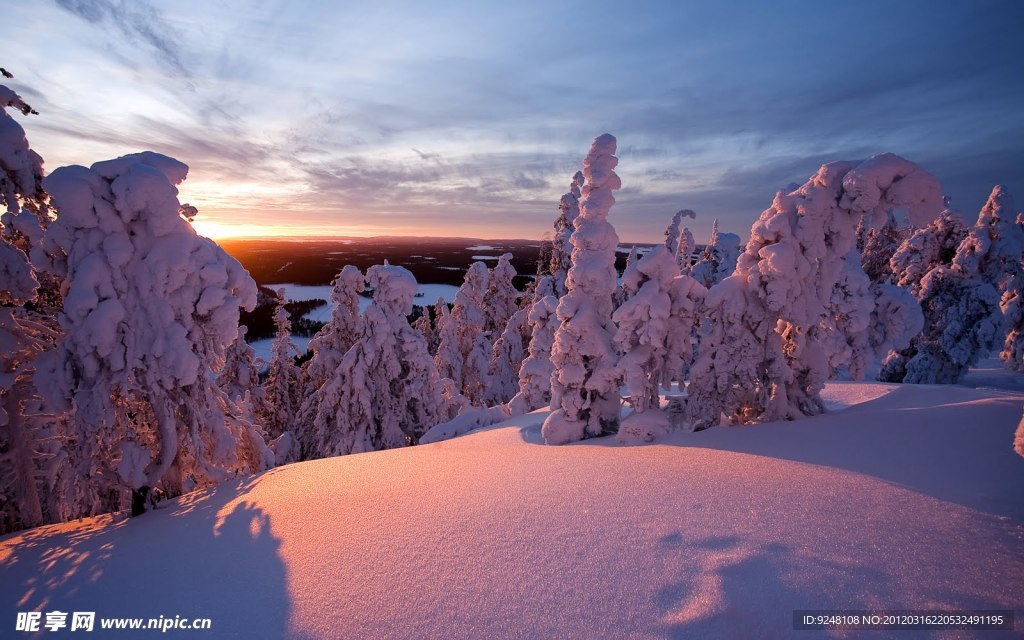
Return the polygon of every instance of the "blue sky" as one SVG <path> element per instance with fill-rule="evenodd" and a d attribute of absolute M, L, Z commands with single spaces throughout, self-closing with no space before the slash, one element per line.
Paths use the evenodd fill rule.
<path fill-rule="evenodd" d="M 955 206 L 974 216 L 993 184 L 1004 183 L 1024 201 L 1024 3 L 1015 0 L 956 2 L 487 2 L 482 0 L 442 2 L 177 1 L 160 3 L 106 0 L 0 1 L 7 26 L 0 64 L 17 75 L 10 83 L 42 114 L 22 121 L 50 170 L 65 163 L 86 164 L 146 148 L 174 156 L 192 167 L 181 197 L 200 208 L 200 227 L 217 234 L 459 235 L 490 238 L 539 236 L 549 230 L 558 202 L 593 138 L 606 131 L 617 135 L 623 188 L 610 218 L 624 241 L 657 240 L 674 211 L 686 207 L 699 212 L 691 227 L 700 241 L 715 218 L 742 237 L 779 188 L 805 180 L 823 162 L 894 151 L 936 173 Z"/>

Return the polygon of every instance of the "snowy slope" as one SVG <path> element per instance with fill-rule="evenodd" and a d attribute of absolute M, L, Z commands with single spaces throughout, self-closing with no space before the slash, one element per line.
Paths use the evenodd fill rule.
<path fill-rule="evenodd" d="M 544 411 L 439 444 L 296 464 L 188 497 L 134 521 L 108 517 L 36 529 L 0 541 L 0 636 L 12 629 L 16 610 L 95 610 L 99 616 L 181 616 L 213 618 L 213 632 L 180 632 L 178 637 L 255 638 L 664 638 L 815 638 L 823 633 L 792 630 L 792 609 L 1015 608 L 1020 630 L 1024 617 L 1024 462 L 1010 448 L 1024 400 L 1018 393 L 966 388 L 843 383 L 827 388 L 829 406 L 849 408 L 802 421 L 674 435 L 662 444 L 627 447 L 603 439 L 555 448 L 537 444 Z M 906 632 L 906 638 L 966 637 L 970 634 Z M 878 638 L 897 634 L 856 632 L 839 637 Z M 1013 637 L 1013 632 L 984 632 L 975 637 Z"/>

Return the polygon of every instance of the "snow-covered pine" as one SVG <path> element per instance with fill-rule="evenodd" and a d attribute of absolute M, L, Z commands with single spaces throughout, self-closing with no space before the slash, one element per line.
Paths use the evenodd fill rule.
<path fill-rule="evenodd" d="M 257 357 L 253 348 L 246 341 L 247 326 L 239 326 L 237 337 L 225 350 L 225 364 L 216 377 L 217 384 L 222 388 L 230 400 L 238 402 L 248 394 L 253 398 L 257 397 L 260 393 L 259 373 L 265 363 Z"/>
<path fill-rule="evenodd" d="M 439 330 L 440 336 L 435 362 L 439 376 L 453 380 L 462 394 L 474 405 L 480 405 L 486 402 L 491 345 L 485 333 L 487 316 L 485 299 L 488 287 L 489 274 L 486 265 L 481 262 L 474 262 L 467 271 L 463 284 L 455 295 L 450 316 Z"/>
<path fill-rule="evenodd" d="M 1000 291 L 1005 288 L 1005 281 L 1021 270 L 1021 257 L 1024 253 L 1024 229 L 1016 223 L 1017 213 L 1014 209 L 1013 199 L 1006 187 L 996 184 L 982 209 L 974 226 L 969 229 L 967 237 L 957 249 L 953 264 L 966 273 L 975 273 Z"/>
<path fill-rule="evenodd" d="M 1007 368 L 1013 371 L 1024 372 L 1024 263 L 1021 269 L 1005 282 L 999 305 L 1003 315 L 1006 335 L 1000 356 Z"/>
<path fill-rule="evenodd" d="M 529 309 L 517 309 L 506 324 L 505 329 L 494 343 L 492 348 L 489 369 L 489 385 L 486 391 L 486 405 L 490 406 L 508 403 L 519 392 L 518 374 L 526 355 L 526 351 L 530 338 L 531 327 L 528 322 Z"/>
<path fill-rule="evenodd" d="M 513 281 L 517 273 L 511 262 L 513 255 L 509 253 L 505 253 L 500 256 L 497 264 L 489 272 L 488 283 L 484 301 L 485 315 L 486 320 L 484 329 L 492 342 L 497 340 L 505 329 L 511 317 L 518 309 L 518 300 L 519 293 L 514 286 Z"/>
<path fill-rule="evenodd" d="M 431 318 L 431 307 L 425 304 L 422 308 L 422 313 L 413 322 L 411 326 L 423 336 L 428 346 L 428 352 L 433 356 L 436 352 L 437 334 L 434 328 Z"/>
<path fill-rule="evenodd" d="M 889 263 L 889 270 L 895 284 L 906 289 L 917 297 L 923 278 L 932 269 L 938 266 L 950 266 L 959 246 L 967 235 L 968 227 L 961 212 L 946 208 L 931 223 L 913 231 L 909 237 L 894 251 Z"/>
<path fill-rule="evenodd" d="M 518 372 L 518 393 L 509 401 L 510 415 L 520 415 L 552 404 L 551 392 L 552 376 L 554 369 L 551 357 L 555 333 L 559 325 L 557 314 L 558 300 L 552 293 L 553 285 L 550 277 L 545 277 L 538 283 L 537 296 L 529 310 L 527 321 L 530 328 L 531 337 L 528 344 L 528 353 Z"/>
<path fill-rule="evenodd" d="M 1000 308 L 1004 318 L 1005 335 L 1000 355 L 1009 370 L 1024 371 L 1024 320 L 1021 308 L 1021 296 L 1024 291 L 1024 225 L 1015 213 L 1013 199 L 1006 187 L 996 184 L 982 209 L 974 227 L 969 230 L 968 237 L 958 249 L 954 262 L 965 271 L 976 270 L 982 279 L 996 287 L 1000 297 Z"/>
<path fill-rule="evenodd" d="M 928 269 L 916 293 L 924 314 L 924 328 L 907 349 L 889 354 L 879 377 L 887 381 L 934 384 L 959 382 L 971 367 L 1003 338 L 1003 321 L 998 287 L 1006 287 L 1020 271 L 1021 256 L 1024 251 L 1024 238 L 1018 225 L 1006 221 L 1012 210 L 1012 201 L 1003 187 L 997 186 L 980 212 L 977 223 L 964 233 L 961 222 L 955 214 L 941 216 L 934 224 L 911 237 L 894 257 L 893 264 L 904 269 L 900 281 L 911 287 L 913 278 L 924 269 Z M 958 237 L 963 237 L 950 259 L 948 245 Z"/>
<path fill-rule="evenodd" d="M 614 328 L 611 318 L 617 275 L 615 264 L 618 236 L 606 217 L 615 201 L 611 191 L 621 188 L 621 182 L 614 170 L 619 160 L 614 156 L 617 141 L 611 134 L 603 134 L 594 140 L 584 161 L 585 184 L 582 190 L 581 212 L 575 223 L 575 230 L 572 235 L 572 265 L 567 278 L 567 293 L 560 299 L 557 314 L 560 324 L 556 332 L 551 357 L 555 370 L 552 380 L 552 404 L 559 407 L 548 416 L 541 429 L 548 444 L 560 444 L 613 433 L 617 429 L 620 400 L 618 387 L 617 360 L 612 343 Z"/>
<path fill-rule="evenodd" d="M 696 213 L 688 209 L 683 209 L 674 214 L 664 234 L 665 238 L 665 245 L 670 254 L 674 256 L 678 254 L 680 245 L 682 229 L 681 225 L 683 217 L 688 217 L 692 219 L 696 219 Z"/>
<path fill-rule="evenodd" d="M 304 457 L 309 458 L 330 456 L 392 448 L 415 444 L 422 435 L 442 419 L 441 382 L 422 335 L 410 326 L 407 319 L 416 291 L 416 279 L 405 268 L 386 264 L 372 266 L 367 273 L 367 280 L 373 292 L 373 300 L 364 313 L 361 335 L 345 355 L 333 376 L 316 391 L 316 413 L 313 420 L 314 437 L 303 443 Z"/>
<path fill-rule="evenodd" d="M 731 274 L 734 270 L 739 256 L 742 251 L 740 239 L 738 235 L 730 233 L 719 233 L 718 219 L 714 219 L 713 225 L 710 239 L 701 256 L 691 269 L 689 274 L 707 289 Z"/>
<path fill-rule="evenodd" d="M 41 186 L 43 160 L 30 147 L 23 128 L 7 113 L 6 107 L 13 107 L 25 114 L 33 112 L 15 92 L 0 84 L 0 205 L 3 209 L 0 237 L 0 533 L 86 514 L 70 473 L 72 464 L 62 444 L 68 438 L 66 415 L 48 414 L 37 391 L 35 376 L 35 362 L 43 352 L 52 348 L 60 333 L 54 305 L 60 298 L 54 278 L 38 272 L 32 262 L 44 262 L 40 242 L 47 219 L 47 197 Z"/>
<path fill-rule="evenodd" d="M 667 390 L 673 382 L 677 382 L 680 390 L 689 375 L 691 365 L 698 350 L 700 334 L 698 326 L 704 311 L 704 305 L 708 290 L 690 275 L 680 275 L 673 279 L 669 292 L 671 306 L 668 322 L 665 363 L 661 383 Z"/>
<path fill-rule="evenodd" d="M 857 244 L 861 257 L 862 267 L 872 284 L 891 284 L 894 280 L 894 275 L 891 270 L 890 261 L 898 249 L 913 231 L 909 225 L 903 226 L 899 225 L 894 215 L 890 212 L 886 222 L 880 227 L 875 228 L 870 225 L 870 220 L 873 216 L 863 218 L 858 225 L 857 234 L 858 239 Z"/>
<path fill-rule="evenodd" d="M 428 313 L 428 309 L 424 308 L 424 313 L 419 320 L 426 318 L 430 328 L 428 332 L 422 327 L 418 329 L 424 336 L 427 342 L 428 347 L 428 351 L 431 357 L 435 357 L 439 347 L 440 339 L 445 326 L 450 319 L 450 306 L 443 296 L 439 296 L 437 301 L 433 307 L 432 314 Z"/>
<path fill-rule="evenodd" d="M 733 422 L 771 421 L 821 413 L 824 409 L 820 394 L 829 373 L 828 347 L 835 344 L 833 333 L 848 331 L 852 325 L 843 320 L 844 306 L 859 309 L 862 305 L 838 305 L 833 297 L 844 270 L 859 268 L 847 259 L 856 240 L 856 228 L 861 219 L 884 222 L 893 209 L 905 208 L 913 225 L 928 224 L 942 209 L 941 191 L 935 178 L 910 162 L 888 153 L 860 163 L 838 162 L 825 165 L 806 184 L 789 193 L 778 192 L 774 202 L 751 228 L 751 238 L 739 259 L 736 273 L 708 292 L 711 331 L 691 372 L 690 399 L 687 406 L 688 421 L 696 429 L 716 424 L 722 412 Z"/>
<path fill-rule="evenodd" d="M 346 265 L 337 275 L 332 283 L 331 300 L 334 305 L 331 318 L 310 341 L 308 347 L 312 352 L 312 356 L 305 366 L 309 388 L 314 389 L 323 384 L 336 370 L 345 354 L 352 346 L 360 334 L 362 321 L 359 311 L 360 294 L 365 290 L 365 275 L 354 265 Z"/>
<path fill-rule="evenodd" d="M 262 385 L 260 403 L 256 408 L 257 417 L 273 447 L 273 443 L 287 433 L 292 434 L 279 442 L 288 443 L 295 439 L 302 440 L 302 435 L 295 432 L 301 423 L 299 418 L 305 392 L 305 381 L 302 369 L 294 363 L 299 354 L 291 339 L 291 321 L 285 305 L 284 290 L 277 290 L 276 309 L 274 315 L 276 333 L 271 349 L 271 358 L 266 376 Z"/>
<path fill-rule="evenodd" d="M 67 335 L 47 365 L 47 387 L 53 400 L 73 404 L 77 455 L 93 464 L 87 477 L 102 494 L 119 487 L 133 490 L 133 512 L 139 508 L 150 488 L 159 487 L 170 496 L 268 466 L 270 454 L 255 427 L 229 414 L 226 395 L 214 382 L 214 374 L 223 366 L 226 348 L 238 337 L 239 307 L 254 307 L 257 287 L 243 267 L 209 239 L 201 237 L 181 215 L 175 185 L 187 177 L 186 165 L 150 151 L 85 166 L 71 166 L 58 169 L 43 181 L 59 214 L 45 233 L 45 246 L 64 281 L 64 308 L 59 320 Z M 123 507 L 126 490 L 114 497 Z"/>
<path fill-rule="evenodd" d="M 674 281 L 680 274 L 674 257 L 667 248 L 659 245 L 623 272 L 623 289 L 633 292 L 612 315 L 616 328 L 614 344 L 620 356 L 618 362 L 619 374 L 627 391 L 633 414 L 619 425 L 619 437 L 646 440 L 655 435 L 650 428 L 651 416 L 640 417 L 646 412 L 660 413 L 659 398 L 659 385 L 666 376 L 665 369 L 672 302 L 670 292 Z M 638 421 L 643 423 L 644 428 L 639 430 L 635 428 Z"/>
<path fill-rule="evenodd" d="M 581 194 L 580 188 L 584 185 L 584 173 L 577 171 L 570 182 L 569 191 L 561 197 L 559 205 L 560 214 L 554 224 L 555 234 L 551 244 L 550 274 L 554 277 L 555 296 L 560 297 L 566 294 L 566 280 L 568 272 L 572 265 L 572 246 L 570 240 L 574 230 L 575 221 L 579 214 L 579 201 Z"/>
<path fill-rule="evenodd" d="M 463 413 L 472 408 L 470 401 L 463 395 L 454 381 L 449 378 L 440 378 L 441 392 L 441 403 L 439 411 L 439 420 L 442 422 L 447 422 L 452 420 Z"/>
<path fill-rule="evenodd" d="M 925 384 L 956 384 L 978 360 L 996 346 L 1001 335 L 1002 321 L 997 290 L 975 272 L 966 271 L 956 263 L 952 267 L 938 266 L 929 271 L 922 281 L 918 295 L 924 315 L 924 328 L 904 351 L 892 351 L 883 364 L 880 379 L 884 381 Z"/>

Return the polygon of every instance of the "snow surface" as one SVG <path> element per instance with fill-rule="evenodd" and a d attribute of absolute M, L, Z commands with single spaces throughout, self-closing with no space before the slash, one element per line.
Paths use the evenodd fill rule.
<path fill-rule="evenodd" d="M 470 259 L 477 260 L 498 260 L 500 256 L 482 255 L 473 255 Z"/>
<path fill-rule="evenodd" d="M 484 251 L 497 250 L 496 246 L 486 245 L 475 245 L 467 247 L 466 246 L 466 250 L 473 251 Z"/>
<path fill-rule="evenodd" d="M 793 609 L 1014 609 L 1019 621 L 1024 613 L 1024 461 L 1010 448 L 1024 395 L 962 387 L 843 383 L 826 387 L 828 402 L 850 408 L 803 420 L 672 435 L 651 446 L 620 446 L 608 437 L 560 447 L 539 445 L 542 410 L 463 437 L 435 444 L 293 464 L 183 498 L 138 519 L 106 516 L 21 532 L 0 540 L 0 620 L 13 621 L 17 610 L 96 611 L 98 616 L 209 616 L 214 629 L 187 637 L 592 638 L 821 638 L 825 633 L 792 631 Z M 1007 637 L 1012 633 L 930 633 L 904 632 L 906 638 Z M 901 634 L 857 632 L 832 637 L 891 638 Z"/>

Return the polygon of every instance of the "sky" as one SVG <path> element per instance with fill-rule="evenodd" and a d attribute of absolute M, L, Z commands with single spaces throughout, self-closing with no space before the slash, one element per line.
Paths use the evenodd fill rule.
<path fill-rule="evenodd" d="M 675 210 L 691 208 L 699 215 L 688 223 L 699 242 L 709 234 L 713 219 L 743 237 L 780 188 L 805 181 L 823 162 L 860 159 L 888 151 L 902 155 L 937 175 L 954 206 L 974 216 L 994 184 L 1003 183 L 1024 203 L 1024 3 L 1017 0 L 804 2 L 776 1 L 564 2 L 553 0 L 410 2 L 323 2 L 312 0 L 242 0 L 147 2 L 132 0 L 0 0 L 5 28 L 0 64 L 16 75 L 9 84 L 41 113 L 20 120 L 48 168 L 94 162 L 142 150 L 162 152 L 191 166 L 180 197 L 199 208 L 196 227 L 210 236 L 388 235 L 537 238 L 550 231 L 559 201 L 594 137 L 608 131 L 618 137 L 622 183 L 610 219 L 623 241 L 658 241 Z"/>

